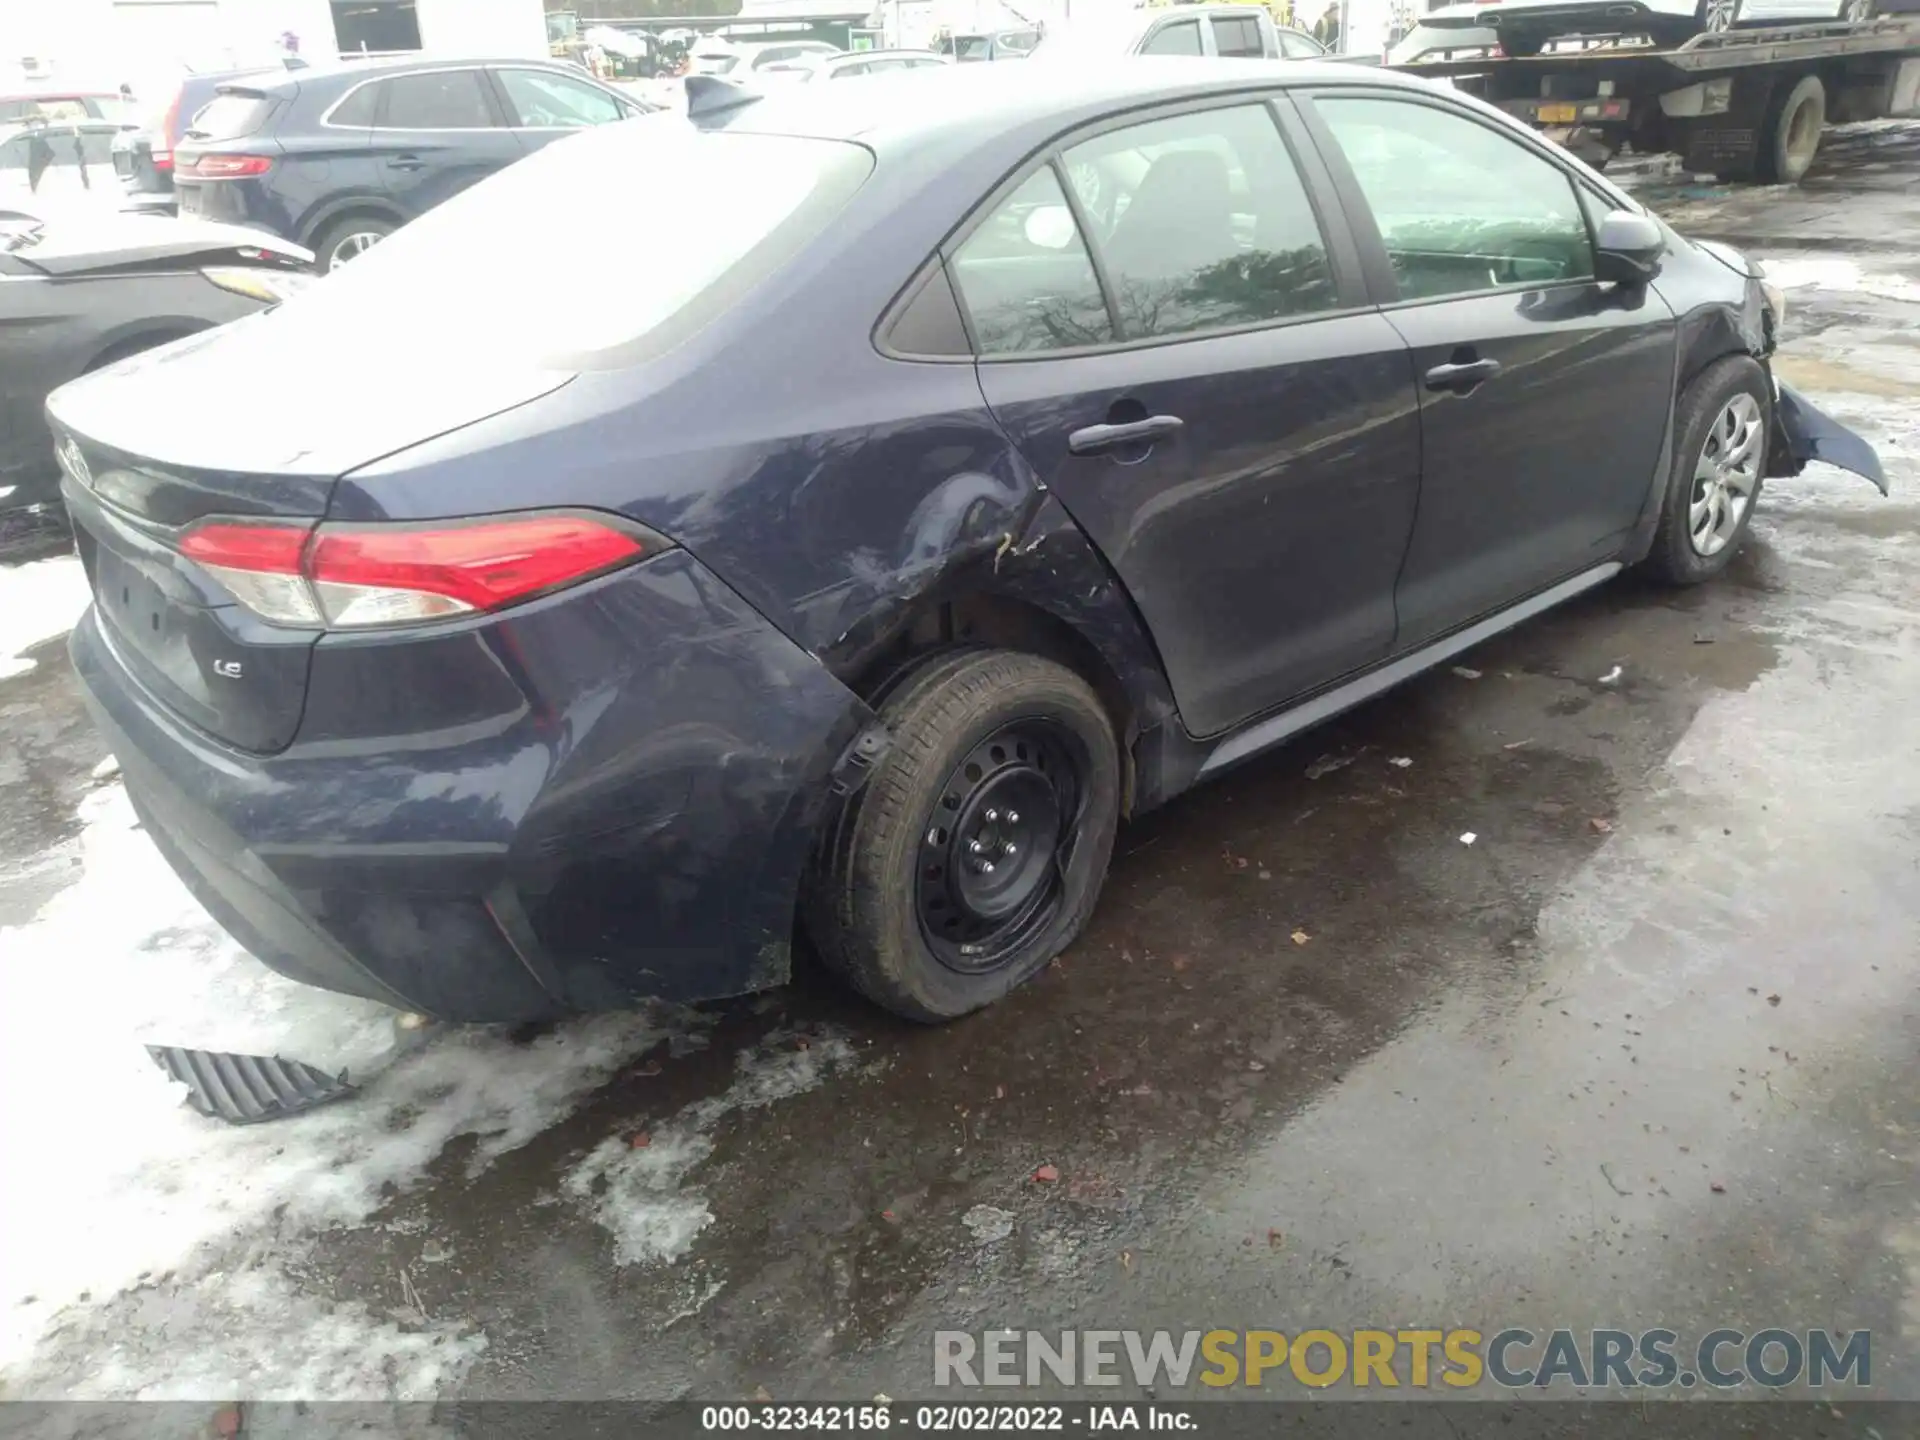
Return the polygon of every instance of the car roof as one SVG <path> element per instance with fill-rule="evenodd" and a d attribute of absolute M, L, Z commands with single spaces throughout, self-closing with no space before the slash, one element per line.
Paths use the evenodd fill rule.
<path fill-rule="evenodd" d="M 342 62 L 282 71 L 269 70 L 221 82 L 243 91 L 280 96 L 293 94 L 305 85 L 351 85 L 361 80 L 417 71 L 487 67 L 533 68 L 572 74 L 586 74 L 583 70 L 546 58 L 478 56 L 440 56 L 420 54 L 411 57 Z"/>
<path fill-rule="evenodd" d="M 1121 60 L 1036 59 L 1017 65 L 962 65 L 931 68 L 908 75 L 878 75 L 856 87 L 793 86 L 770 91 L 756 100 L 701 117 L 704 127 L 858 141 L 878 151 L 902 149 L 962 132 L 980 133 L 1042 121 L 1057 121 L 1063 129 L 1129 106 L 1329 82 L 1429 89 L 1430 84 L 1374 68 L 1308 59 L 1279 65 L 1267 59 L 1195 61 L 1184 57 L 1129 56 Z M 1045 84 L 1036 84 L 1030 65 L 1046 65 Z M 901 105 L 899 86 L 912 86 L 913 104 Z"/>

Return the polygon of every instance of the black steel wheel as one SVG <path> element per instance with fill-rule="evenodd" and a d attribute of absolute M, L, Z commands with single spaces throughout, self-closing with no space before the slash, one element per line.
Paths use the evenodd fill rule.
<path fill-rule="evenodd" d="M 1079 934 L 1093 908 L 1111 853 L 1119 806 L 1119 757 L 1111 720 L 1091 687 L 1071 670 L 1042 657 L 1007 651 L 956 650 L 931 657 L 891 686 L 879 706 L 894 745 L 831 826 L 802 904 L 807 928 L 826 963 L 875 1002 L 924 1023 L 949 1019 L 989 1003 L 1037 972 Z"/>
<path fill-rule="evenodd" d="M 1015 721 L 981 740 L 947 777 L 922 835 L 921 862 L 916 880 L 916 907 L 923 935 L 938 960 L 961 974 L 985 974 L 1009 962 L 1050 918 L 1062 895 L 1063 864 L 1070 859 L 1083 815 L 1085 753 L 1068 732 L 1049 722 Z"/>

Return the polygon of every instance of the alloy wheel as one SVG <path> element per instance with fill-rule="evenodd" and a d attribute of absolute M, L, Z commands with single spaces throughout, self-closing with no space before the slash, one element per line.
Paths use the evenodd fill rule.
<path fill-rule="evenodd" d="M 923 937 L 940 964 L 962 974 L 985 974 L 1009 963 L 1054 916 L 1063 892 L 1063 880 L 1081 824 L 1085 758 L 1073 736 L 1055 723 L 1027 720 L 1005 724 L 976 745 L 948 776 L 921 836 L 916 875 L 916 912 Z"/>
<path fill-rule="evenodd" d="M 329 270 L 339 267 L 363 255 L 385 238 L 378 232 L 352 232 L 343 237 L 335 246 L 329 258 L 328 265 Z"/>
<path fill-rule="evenodd" d="M 1731 29 L 1737 16 L 1738 8 L 1738 0 L 1708 0 L 1704 16 L 1704 29 L 1709 33 L 1723 33 Z"/>
<path fill-rule="evenodd" d="M 1721 552 L 1737 535 L 1758 487 L 1764 442 L 1764 423 L 1759 402 L 1744 390 L 1732 396 L 1711 425 L 1696 464 L 1688 514 L 1688 533 L 1695 552 L 1705 558 Z"/>

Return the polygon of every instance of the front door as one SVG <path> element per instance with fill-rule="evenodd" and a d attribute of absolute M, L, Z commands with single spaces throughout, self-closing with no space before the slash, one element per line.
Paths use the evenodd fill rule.
<path fill-rule="evenodd" d="M 1344 229 L 1323 230 L 1273 110 L 1244 101 L 1125 125 L 1077 143 L 1021 183 L 947 258 L 973 327 L 983 393 L 997 417 L 1127 586 L 1159 648 L 1188 730 L 1215 734 L 1384 655 L 1394 639 L 1393 585 L 1414 520 L 1418 486 L 1417 407 L 1404 341 L 1366 305 Z"/>
<path fill-rule="evenodd" d="M 1373 261 L 1386 317 L 1411 347 L 1420 396 L 1423 455 L 1420 513 L 1398 588 L 1399 649 L 1420 643 L 1617 555 L 1637 520 L 1655 479 L 1674 390 L 1675 317 L 1653 288 L 1595 281 L 1588 209 L 1604 209 L 1566 170 L 1521 139 L 1441 102 L 1395 94 L 1322 91 L 1311 100 L 1328 158 L 1348 190 L 1355 234 Z"/>
<path fill-rule="evenodd" d="M 479 68 L 462 66 L 409 73 L 378 81 L 378 107 L 368 141 L 386 187 L 406 219 L 412 219 L 522 157 L 524 150 L 497 106 L 493 92 Z"/>

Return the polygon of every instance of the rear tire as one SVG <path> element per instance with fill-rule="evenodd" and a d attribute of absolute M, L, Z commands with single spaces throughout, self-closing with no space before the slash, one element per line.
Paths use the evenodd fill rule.
<path fill-rule="evenodd" d="M 1651 576 L 1672 585 L 1695 585 L 1722 573 L 1745 540 L 1766 473 L 1771 422 L 1771 393 L 1765 370 L 1749 356 L 1739 355 L 1719 359 L 1688 386 L 1676 404 L 1673 455 L 1658 527 L 1645 566 Z M 1752 448 L 1737 466 L 1729 463 L 1747 437 L 1744 425 L 1749 411 L 1758 421 Z"/>
<path fill-rule="evenodd" d="M 393 222 L 377 215 L 359 214 L 344 217 L 328 225 L 316 235 L 313 245 L 320 271 L 325 274 L 357 257 L 394 232 L 399 227 Z"/>
<path fill-rule="evenodd" d="M 1757 169 L 1760 179 L 1776 183 L 1796 183 L 1803 177 L 1817 156 L 1826 115 L 1826 89 L 1818 75 L 1805 75 L 1769 105 L 1766 122 L 1761 133 Z"/>
<path fill-rule="evenodd" d="M 1109 863 L 1118 817 L 1121 767 L 1112 723 L 1097 695 L 1082 678 L 1055 662 L 1011 651 L 955 650 L 936 655 L 898 681 L 879 706 L 895 744 L 828 830 L 803 902 L 803 921 L 825 963 L 869 999 L 903 1017 L 925 1023 L 944 1022 L 991 1003 L 1035 974 L 1078 937 L 1092 912 Z"/>

